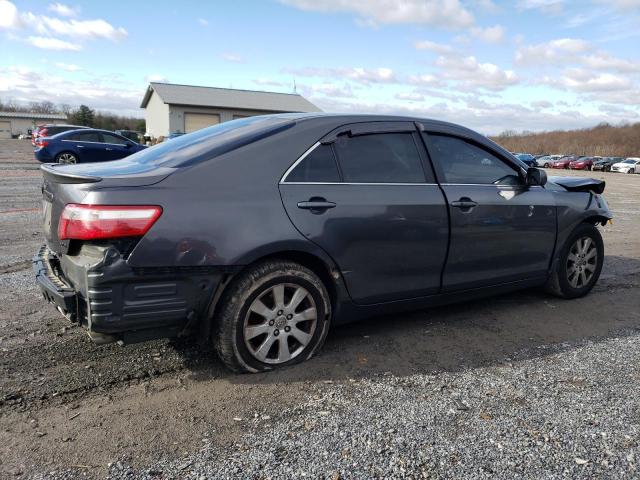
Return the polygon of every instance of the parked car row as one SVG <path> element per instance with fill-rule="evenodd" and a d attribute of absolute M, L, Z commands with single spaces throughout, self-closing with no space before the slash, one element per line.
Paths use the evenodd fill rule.
<path fill-rule="evenodd" d="M 632 157 L 628 158 L 618 157 L 587 156 L 565 155 L 534 155 L 523 153 L 513 153 L 517 158 L 528 165 L 543 168 L 583 170 L 600 171 L 606 171 L 628 173 L 640 173 L 640 158 Z"/>

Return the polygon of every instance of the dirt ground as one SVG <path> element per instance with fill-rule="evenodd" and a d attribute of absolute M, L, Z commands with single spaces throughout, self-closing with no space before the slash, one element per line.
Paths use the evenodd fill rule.
<path fill-rule="evenodd" d="M 0 139 L 0 478 L 43 474 L 54 469 L 67 469 L 92 477 L 105 477 L 109 464 L 123 458 L 140 467 L 162 458 L 175 458 L 198 450 L 205 439 L 221 448 L 232 444 L 254 426 L 247 419 L 273 415 L 306 399 L 311 386 L 326 383 L 344 383 L 386 375 L 405 376 L 421 373 L 452 372 L 506 363 L 525 350 L 529 356 L 545 355 L 546 347 L 609 339 L 622 331 L 640 331 L 640 175 L 563 171 L 558 173 L 599 177 L 607 181 L 605 195 L 615 216 L 614 224 L 603 228 L 606 257 L 601 279 L 589 296 L 573 301 L 562 301 L 535 290 L 414 313 L 382 317 L 334 329 L 317 357 L 306 363 L 274 373 L 255 375 L 233 375 L 226 371 L 211 352 L 192 341 L 158 341 L 135 345 L 94 346 L 80 328 L 72 326 L 43 300 L 31 277 L 30 258 L 42 241 L 39 189 L 41 178 L 28 141 Z"/>

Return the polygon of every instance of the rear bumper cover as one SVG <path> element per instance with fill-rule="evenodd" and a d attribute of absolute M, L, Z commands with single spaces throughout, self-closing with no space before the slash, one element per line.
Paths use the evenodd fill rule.
<path fill-rule="evenodd" d="M 174 336 L 189 330 L 206 316 L 210 301 L 225 272 L 213 267 L 192 267 L 141 269 L 130 267 L 116 248 L 109 246 L 83 246 L 76 256 L 64 255 L 59 258 L 43 245 L 33 259 L 33 267 L 37 282 L 45 298 L 69 319 L 85 326 L 92 332 L 122 337 L 140 335 L 141 339 L 159 338 Z"/>

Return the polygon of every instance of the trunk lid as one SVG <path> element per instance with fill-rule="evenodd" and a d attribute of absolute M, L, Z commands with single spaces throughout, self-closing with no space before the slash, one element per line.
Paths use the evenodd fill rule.
<path fill-rule="evenodd" d="M 60 216 L 65 206 L 70 203 L 82 203 L 89 193 L 97 190 L 118 187 L 133 187 L 150 185 L 160 182 L 176 170 L 174 168 L 151 166 L 147 168 L 133 168 L 125 163 L 113 162 L 82 165 L 45 164 L 40 167 L 43 173 L 42 196 L 42 203 L 44 226 L 44 233 L 48 247 L 53 252 L 59 255 L 68 253 L 69 241 L 60 241 L 58 237 L 58 227 Z"/>

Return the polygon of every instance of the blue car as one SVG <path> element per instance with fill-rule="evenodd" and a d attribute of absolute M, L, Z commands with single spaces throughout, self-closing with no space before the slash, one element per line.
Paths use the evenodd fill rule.
<path fill-rule="evenodd" d="M 107 130 L 91 129 L 64 131 L 51 137 L 41 137 L 37 139 L 34 152 L 36 160 L 45 163 L 57 162 L 70 164 L 92 162 L 99 162 L 120 159 L 139 151 L 147 147 Z"/>

